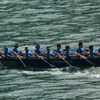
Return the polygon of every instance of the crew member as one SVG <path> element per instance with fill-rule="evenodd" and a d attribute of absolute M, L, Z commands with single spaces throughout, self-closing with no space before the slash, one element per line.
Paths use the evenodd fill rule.
<path fill-rule="evenodd" d="M 30 51 L 29 51 L 28 47 L 25 47 L 25 57 L 28 58 L 34 57 L 34 54 Z"/>

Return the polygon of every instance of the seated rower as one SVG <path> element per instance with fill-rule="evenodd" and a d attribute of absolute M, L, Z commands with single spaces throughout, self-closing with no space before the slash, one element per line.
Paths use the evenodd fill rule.
<path fill-rule="evenodd" d="M 98 53 L 100 53 L 100 47 L 98 50 Z"/>
<path fill-rule="evenodd" d="M 51 58 L 55 56 L 55 55 L 51 50 L 50 52 L 50 47 L 48 47 L 50 46 L 46 47 L 46 56 L 47 58 Z"/>
<path fill-rule="evenodd" d="M 29 51 L 28 47 L 25 47 L 25 56 L 26 58 L 30 58 L 34 57 L 34 54 L 30 51 Z"/>
<path fill-rule="evenodd" d="M 54 55 L 55 53 L 56 57 L 61 58 L 62 58 L 62 57 L 64 53 L 62 49 L 61 48 L 61 44 L 57 44 L 57 48 L 58 49 L 54 50 Z"/>
<path fill-rule="evenodd" d="M 15 44 L 13 50 L 14 55 L 22 55 L 22 54 L 21 50 L 18 50 L 19 45 L 16 43 Z"/>
<path fill-rule="evenodd" d="M 13 54 L 13 53 L 10 49 L 9 51 L 7 47 L 4 47 L 4 51 L 3 55 L 0 56 L 3 57 L 14 57 Z"/>
<path fill-rule="evenodd" d="M 90 57 L 96 57 L 100 55 L 94 50 L 93 45 L 90 45 L 89 48 L 89 53 Z"/>
<path fill-rule="evenodd" d="M 45 56 L 45 55 L 44 51 L 40 49 L 40 45 L 38 44 L 36 44 L 35 49 L 35 53 L 36 57 L 40 58 Z"/>
<path fill-rule="evenodd" d="M 73 58 L 77 56 L 74 54 L 75 53 L 70 50 L 70 46 L 65 46 L 65 51 L 64 49 L 66 58 Z"/>
<path fill-rule="evenodd" d="M 81 57 L 81 56 L 88 57 L 89 56 L 85 49 L 83 48 L 83 44 L 81 40 L 78 45 L 79 47 L 76 52 L 77 52 L 77 55 Z"/>

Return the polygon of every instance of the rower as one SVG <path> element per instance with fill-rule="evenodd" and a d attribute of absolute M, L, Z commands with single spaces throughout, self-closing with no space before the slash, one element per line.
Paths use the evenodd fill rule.
<path fill-rule="evenodd" d="M 35 49 L 35 53 L 36 57 L 43 57 L 45 55 L 44 51 L 40 49 L 40 45 L 38 44 L 36 44 Z"/>
<path fill-rule="evenodd" d="M 14 54 L 17 55 L 15 54 L 20 55 L 22 54 L 21 50 L 18 50 L 19 45 L 17 43 L 16 42 L 13 49 Z"/>
<path fill-rule="evenodd" d="M 29 51 L 28 47 L 25 47 L 25 57 L 28 58 L 34 57 L 34 54 L 30 51 Z"/>
<path fill-rule="evenodd" d="M 71 58 L 76 57 L 73 51 L 70 50 L 70 46 L 65 46 L 65 51 L 64 49 L 66 58 Z"/>
<path fill-rule="evenodd" d="M 89 53 L 90 57 L 96 57 L 100 55 L 94 50 L 93 45 L 90 45 L 89 48 Z"/>
<path fill-rule="evenodd" d="M 51 58 L 55 56 L 56 55 L 52 52 L 54 51 L 50 51 L 50 47 L 48 45 L 46 48 L 46 57 Z"/>
<path fill-rule="evenodd" d="M 5 57 L 12 57 L 13 55 L 13 53 L 10 49 L 9 51 L 7 47 L 4 47 L 4 54 L 0 56 Z"/>
<path fill-rule="evenodd" d="M 79 47 L 76 52 L 77 52 L 77 55 L 81 56 L 81 55 L 85 57 L 88 57 L 88 53 L 86 51 L 83 47 L 83 42 L 81 40 L 78 45 Z"/>
<path fill-rule="evenodd" d="M 100 53 L 100 47 L 98 50 L 98 53 Z"/>
<path fill-rule="evenodd" d="M 62 49 L 61 48 L 61 44 L 57 44 L 57 48 L 58 49 L 54 50 L 54 54 L 59 58 L 61 58 L 64 53 Z"/>

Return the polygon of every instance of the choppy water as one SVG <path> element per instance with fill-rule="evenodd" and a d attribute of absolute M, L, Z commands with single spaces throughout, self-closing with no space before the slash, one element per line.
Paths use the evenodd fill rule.
<path fill-rule="evenodd" d="M 59 43 L 63 44 L 63 48 L 66 45 L 70 45 L 74 50 L 77 46 L 77 42 L 82 39 L 84 42 L 85 47 L 87 47 L 91 44 L 93 44 L 97 50 L 100 46 L 100 32 L 99 34 L 100 28 L 100 0 L 0 0 L 0 49 L 1 49 L 6 45 L 10 47 L 16 42 L 20 43 L 21 47 L 19 47 L 23 50 L 24 46 L 29 46 L 30 50 L 34 50 L 34 45 L 36 42 L 40 43 L 42 48 L 44 48 L 48 45 L 49 45 L 53 48 L 55 47 L 57 43 Z M 66 71 L 62 71 L 59 69 L 48 71 L 30 71 L 8 70 L 0 70 L 0 100 L 55 100 L 100 100 L 100 69 L 98 68 L 93 68 L 83 71 L 78 71 L 78 70 L 74 72 Z"/>

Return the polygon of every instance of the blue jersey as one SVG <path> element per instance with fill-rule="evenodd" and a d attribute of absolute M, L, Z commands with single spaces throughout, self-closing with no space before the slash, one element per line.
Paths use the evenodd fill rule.
<path fill-rule="evenodd" d="M 12 55 L 14 53 L 10 50 L 5 50 L 4 53 L 5 56 L 10 55 Z"/>
<path fill-rule="evenodd" d="M 21 50 L 19 50 L 16 48 L 14 48 L 13 51 L 17 53 L 21 53 Z"/>
<path fill-rule="evenodd" d="M 77 51 L 77 53 L 81 53 L 79 54 L 85 53 L 85 49 L 83 48 L 78 48 Z"/>
<path fill-rule="evenodd" d="M 54 50 L 54 54 L 63 54 L 63 50 L 61 49 L 57 50 Z"/>
<path fill-rule="evenodd" d="M 72 57 L 76 55 L 70 50 L 66 52 L 66 56 L 68 57 Z"/>
<path fill-rule="evenodd" d="M 54 52 L 51 51 L 46 53 L 48 57 L 49 56 L 54 56 L 55 55 Z"/>
<path fill-rule="evenodd" d="M 44 54 L 44 52 L 42 50 L 38 49 L 36 49 L 35 52 L 35 54 Z"/>
<path fill-rule="evenodd" d="M 28 56 L 33 56 L 33 53 L 29 51 L 30 52 L 26 52 L 25 55 Z"/>
<path fill-rule="evenodd" d="M 98 50 L 99 54 L 100 52 L 100 47 Z"/>
<path fill-rule="evenodd" d="M 91 55 L 89 56 L 98 56 L 97 52 L 94 50 L 92 52 L 91 50 L 89 54 Z"/>

